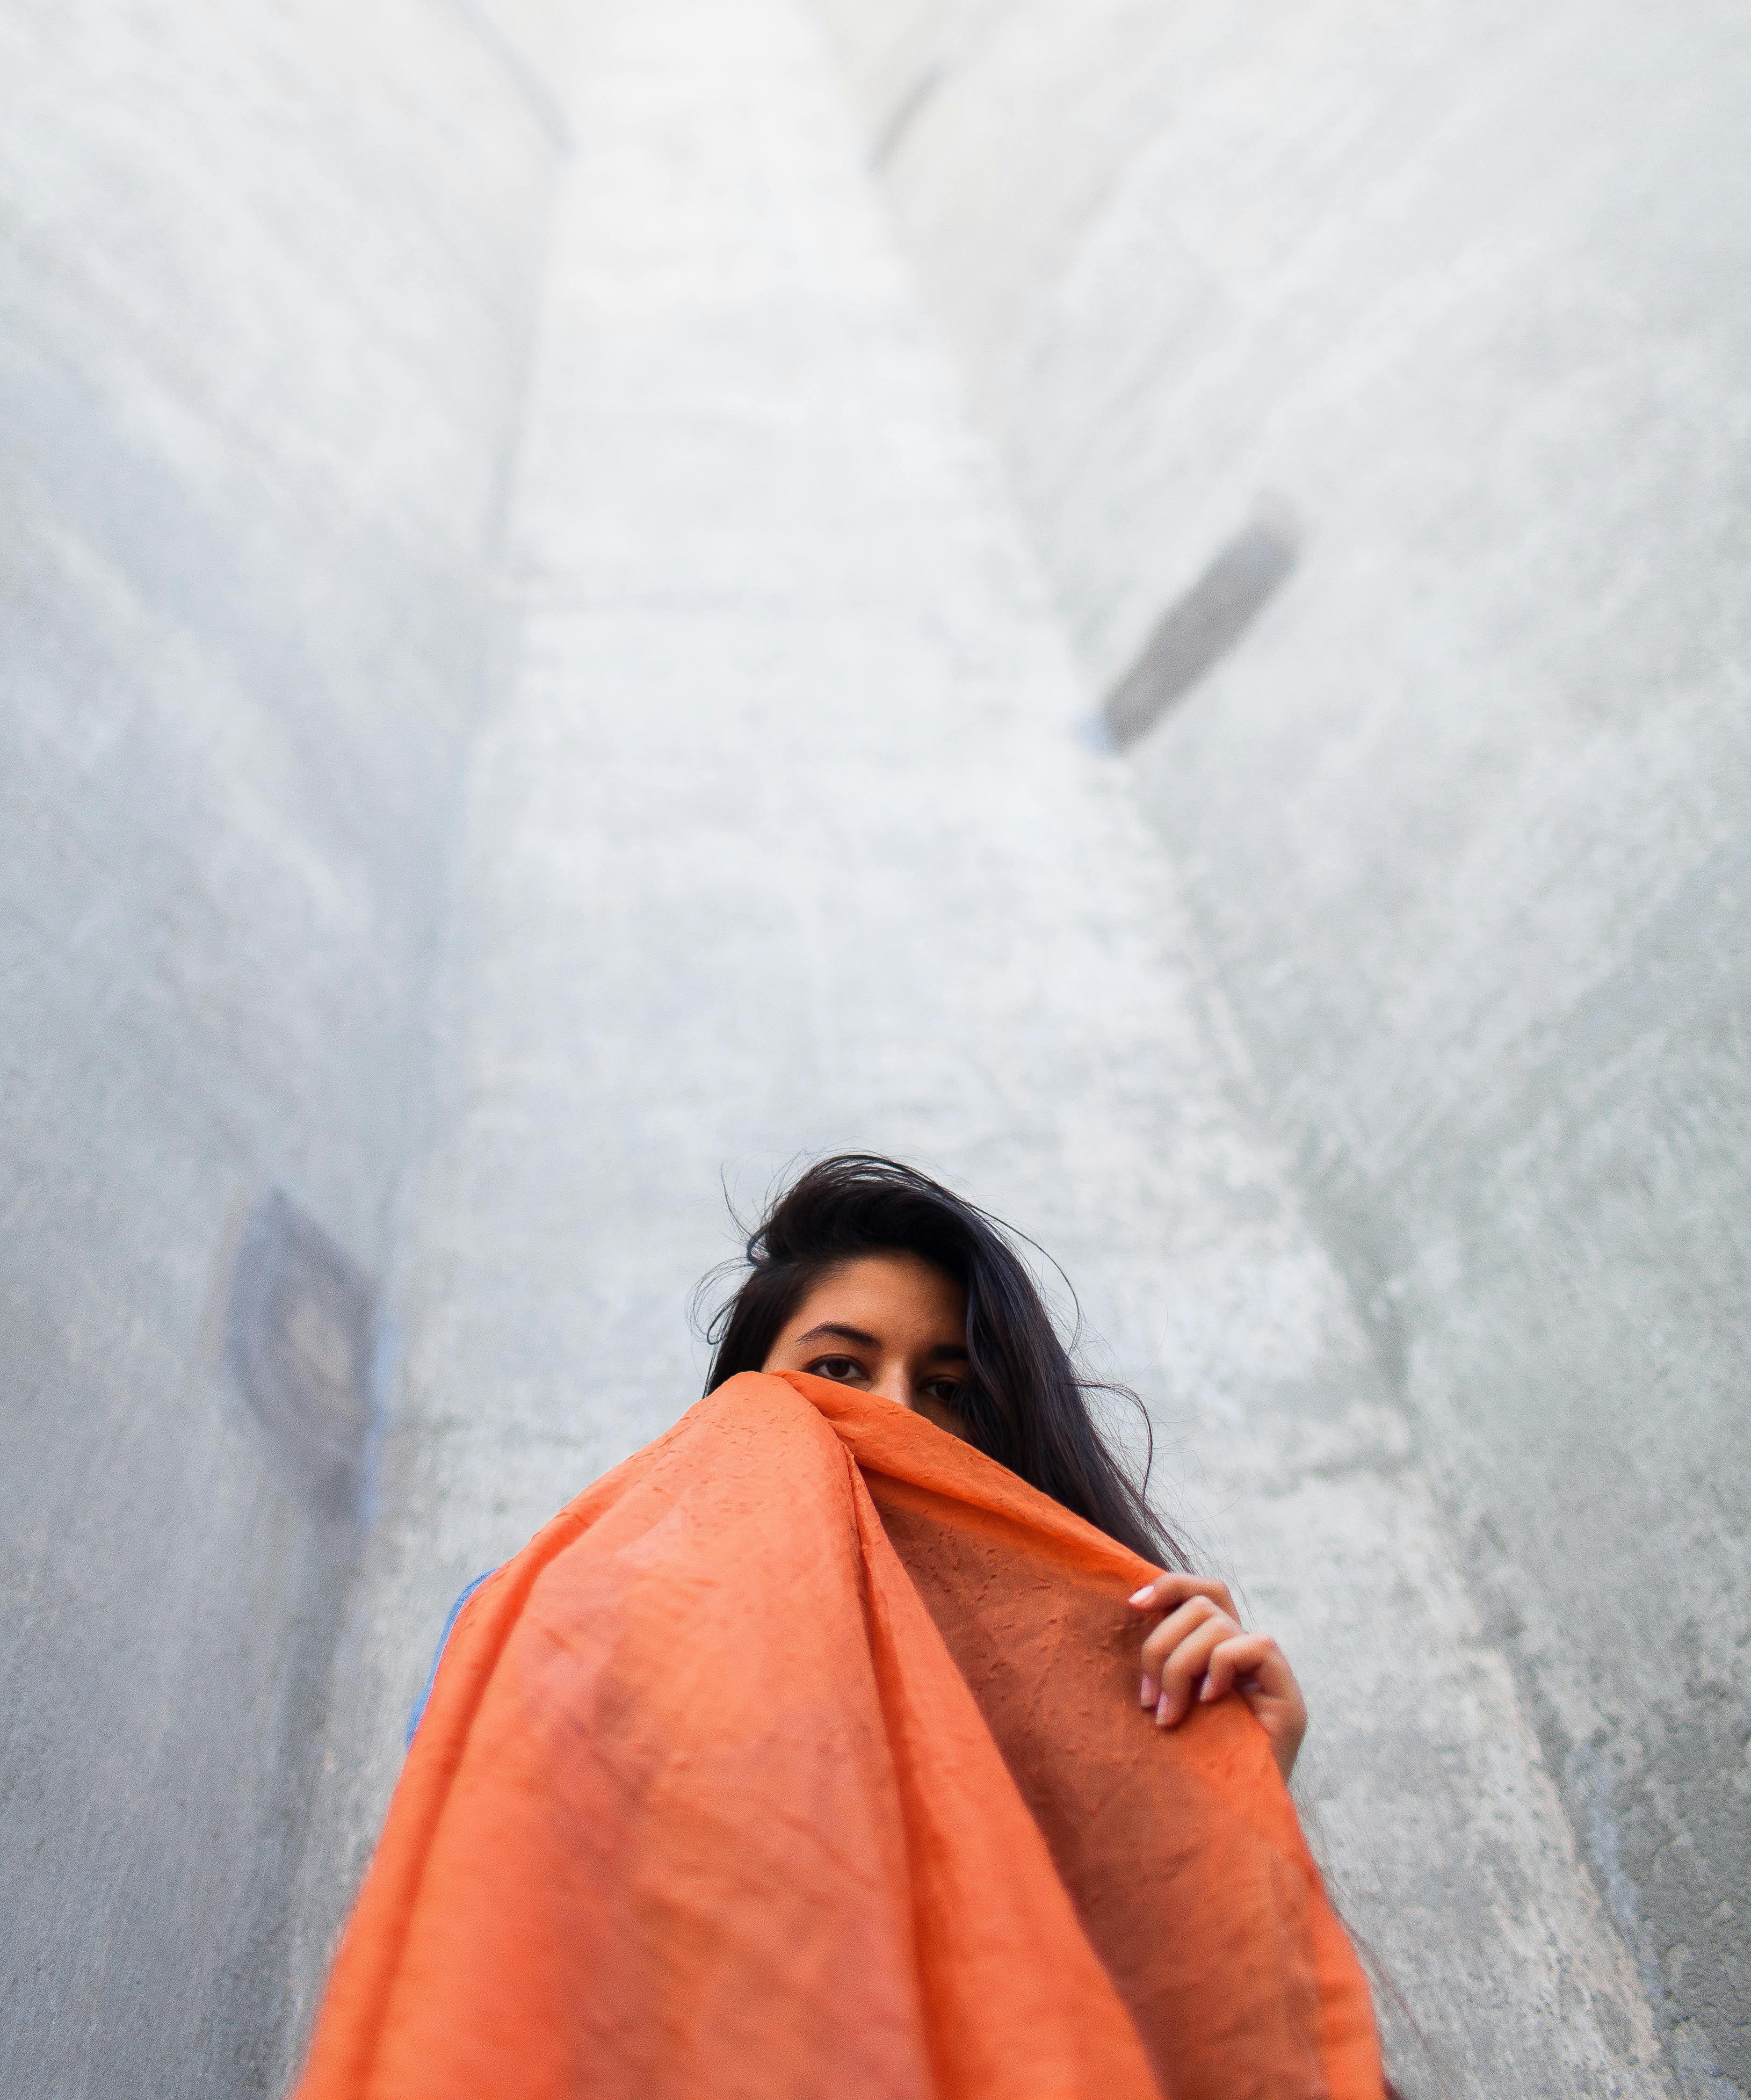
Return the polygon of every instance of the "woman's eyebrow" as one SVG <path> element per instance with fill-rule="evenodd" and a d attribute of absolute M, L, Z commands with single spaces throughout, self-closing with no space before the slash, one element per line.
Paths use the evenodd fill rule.
<path fill-rule="evenodd" d="M 796 1338 L 796 1346 L 827 1338 L 837 1338 L 867 1348 L 879 1348 L 881 1345 L 878 1336 L 844 1323 L 823 1322 Z M 927 1361 L 964 1362 L 968 1361 L 968 1352 L 964 1345 L 944 1343 L 934 1345 L 926 1352 Z"/>

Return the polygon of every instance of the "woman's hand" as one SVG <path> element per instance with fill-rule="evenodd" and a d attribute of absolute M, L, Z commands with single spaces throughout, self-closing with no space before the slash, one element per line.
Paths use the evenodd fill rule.
<path fill-rule="evenodd" d="M 1243 1630 L 1228 1587 L 1213 1578 L 1165 1573 L 1128 1600 L 1137 1612 L 1167 1614 L 1142 1643 L 1141 1705 L 1153 1709 L 1157 1725 L 1172 1727 L 1198 1703 L 1217 1701 L 1231 1689 L 1237 1692 L 1260 1723 L 1286 1782 L 1308 1724 L 1305 1703 L 1290 1665 L 1272 1639 Z"/>

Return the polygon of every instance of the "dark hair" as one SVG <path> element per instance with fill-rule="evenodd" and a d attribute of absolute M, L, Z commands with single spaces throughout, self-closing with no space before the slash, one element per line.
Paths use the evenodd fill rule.
<path fill-rule="evenodd" d="M 1140 1485 L 1116 1461 L 1091 1414 L 1085 1394 L 1102 1390 L 1142 1405 L 1127 1390 L 1080 1379 L 1027 1269 L 996 1220 L 919 1171 L 880 1156 L 851 1153 L 810 1166 L 775 1199 L 745 1243 L 747 1273 L 733 1297 L 717 1311 L 704 1330 L 714 1350 L 706 1392 L 740 1372 L 760 1370 L 807 1291 L 826 1274 L 862 1256 L 886 1252 L 913 1254 L 951 1277 L 965 1293 L 969 1365 L 957 1408 L 971 1443 L 1146 1560 L 1172 1568 L 1187 1565 L 1180 1548 L 1153 1515 L 1145 1498 L 1148 1466 Z"/>

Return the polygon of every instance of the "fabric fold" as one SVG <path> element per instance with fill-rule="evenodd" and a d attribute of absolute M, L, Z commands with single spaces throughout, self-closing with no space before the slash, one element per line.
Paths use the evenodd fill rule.
<path fill-rule="evenodd" d="M 1160 1732 L 1136 1706 L 1138 1628 L 1125 1604 L 1144 1564 L 976 1450 L 893 1404 L 802 1374 L 734 1378 L 570 1505 L 466 1601 L 448 1644 L 323 2004 L 298 2100 L 1377 2100 L 1383 2089 L 1367 1986 L 1326 1898 L 1260 1730 L 1233 1697 Z"/>

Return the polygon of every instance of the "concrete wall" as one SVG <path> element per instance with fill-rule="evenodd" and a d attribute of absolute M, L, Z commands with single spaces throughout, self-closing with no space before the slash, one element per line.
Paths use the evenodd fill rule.
<path fill-rule="evenodd" d="M 1751 892 L 1751 611 L 1743 559 L 1751 469 L 1743 378 L 1751 352 L 1751 31 L 1731 7 L 1277 5 L 1274 0 L 822 0 L 906 240 L 960 351 L 969 395 L 990 423 L 1094 693 L 1118 693 L 1122 728 L 1160 713 L 1122 762 L 1175 867 L 1256 1090 L 1438 1496 L 1478 1609 L 1514 1673 L 1597 1884 L 1638 1965 L 1683 2090 L 1751 2092 L 1751 1691 L 1745 1368 L 1751 1201 L 1745 925 Z M 1250 624 L 1213 615 L 1211 568 L 1262 510 L 1297 558 Z"/>
<path fill-rule="evenodd" d="M 1014 1220 L 1065 1262 L 1113 1366 L 1139 1384 L 1156 1416 L 1162 1494 L 1297 1659 L 1317 1719 L 1301 1792 L 1352 1912 L 1385 1957 L 1434 2048 L 1432 2067 L 1389 2002 L 1393 2057 L 1413 2090 L 1652 2100 L 1669 2092 L 1635 1972 L 1589 1878 L 1506 1662 L 1484 1630 L 1400 1399 L 1237 1052 L 1232 1010 L 1120 766 L 1088 738 L 1089 694 L 880 210 L 807 0 L 599 0 L 582 11 L 572 102 L 579 143 L 558 218 L 538 369 L 505 541 L 505 588 L 522 639 L 476 748 L 445 986 L 432 1137 L 392 1298 L 408 1343 L 384 1465 L 384 1505 L 349 1612 L 297 1917 L 306 2001 L 399 1763 L 400 1729 L 447 1604 L 466 1581 L 517 1547 L 564 1498 L 674 1418 L 703 1369 L 685 1322 L 692 1282 L 731 1248 L 718 1174 L 748 1202 L 801 1151 L 871 1145 L 923 1161 Z"/>
<path fill-rule="evenodd" d="M 1344 1894 L 1430 2038 L 1432 2063 L 1389 2004 L 1394 2058 L 1412 2090 L 1652 2100 L 1744 2090 L 1744 1471 L 1728 1442 L 1743 1206 L 1734 642 L 1743 54 L 1706 11 L 1299 9 L 831 0 L 397 0 L 379 11 L 16 5 L 0 16 L 4 456 L 8 1504 L 0 1562 L 11 1641 L 0 1685 L 0 2086 L 24 2095 L 259 2094 L 284 2082 L 398 1766 L 403 1721 L 454 1592 L 687 1403 L 703 1361 L 685 1325 L 691 1282 L 730 1248 L 718 1173 L 748 1202 L 802 1150 L 878 1145 L 946 1173 L 1057 1253 L 1163 1438 L 1162 1493 L 1297 1658 L 1317 1718 L 1299 1785 Z M 876 157 L 934 317 L 877 210 Z M 862 116 L 858 136 L 821 31 L 823 7 Z"/>
<path fill-rule="evenodd" d="M 556 108 L 518 68 L 555 51 L 558 8 L 228 5 L 12 3 L 0 25 L 0 568 L 4 568 L 0 947 L 4 949 L 6 1504 L 0 1568 L 7 1639 L 0 1676 L 0 2086 L 10 2096 L 251 2095 L 276 2076 L 287 1975 L 287 1886 L 299 1851 L 339 1604 L 358 1542 L 382 1272 L 426 1070 L 421 1026 L 458 770 L 489 638 L 488 568 L 560 146 Z"/>

